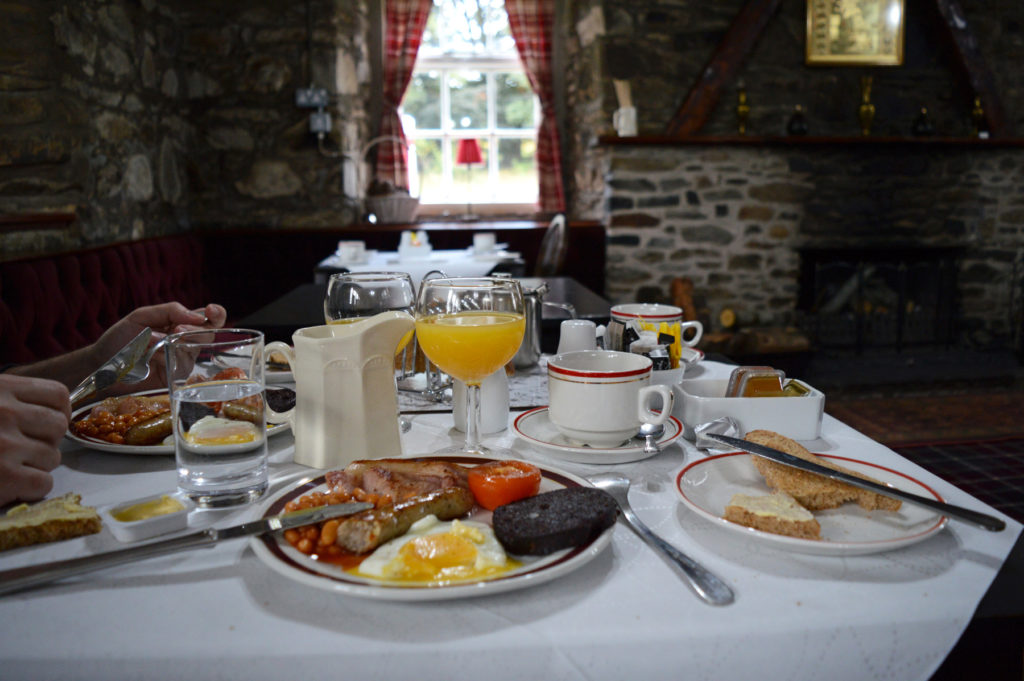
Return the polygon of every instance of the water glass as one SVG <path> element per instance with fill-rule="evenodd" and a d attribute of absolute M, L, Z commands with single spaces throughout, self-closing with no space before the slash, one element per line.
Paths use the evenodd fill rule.
<path fill-rule="evenodd" d="M 183 332 L 170 336 L 165 347 L 179 489 L 202 507 L 221 507 L 247 503 L 257 499 L 267 490 L 268 480 L 264 386 L 263 333 L 242 328 Z"/>

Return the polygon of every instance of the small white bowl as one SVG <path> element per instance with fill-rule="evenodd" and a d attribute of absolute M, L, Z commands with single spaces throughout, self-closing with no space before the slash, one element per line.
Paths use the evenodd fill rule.
<path fill-rule="evenodd" d="M 797 381 L 809 389 L 807 395 L 788 397 L 725 397 L 729 380 L 684 379 L 674 387 L 677 396 L 673 413 L 691 429 L 724 416 L 732 417 L 738 422 L 741 436 L 752 430 L 763 429 L 771 430 L 795 440 L 814 440 L 820 436 L 825 397 L 823 393 L 802 381 Z"/>
<path fill-rule="evenodd" d="M 105 525 L 120 542 L 132 542 L 185 529 L 188 525 L 188 516 L 196 507 L 195 503 L 181 492 L 156 494 L 108 506 L 100 509 L 100 514 Z M 181 505 L 181 509 L 143 519 L 130 521 L 118 520 L 114 514 L 133 506 L 156 501 L 166 496 Z"/>

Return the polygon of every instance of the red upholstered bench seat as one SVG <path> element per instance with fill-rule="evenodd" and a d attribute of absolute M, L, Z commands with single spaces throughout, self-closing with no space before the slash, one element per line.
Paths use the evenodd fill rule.
<path fill-rule="evenodd" d="M 81 347 L 96 339 L 107 327 L 138 306 L 176 300 L 191 308 L 203 305 L 209 300 L 203 274 L 204 249 L 202 239 L 193 235 L 177 235 L 111 245 L 72 253 L 18 260 L 0 263 L 0 364 L 31 362 Z"/>

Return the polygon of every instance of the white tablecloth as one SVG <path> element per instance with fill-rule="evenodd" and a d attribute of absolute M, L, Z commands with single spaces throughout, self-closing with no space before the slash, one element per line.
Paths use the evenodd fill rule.
<path fill-rule="evenodd" d="M 261 563 L 245 540 L 154 559 L 0 599 L 0 676 L 4 679 L 282 679 L 310 677 L 357 679 L 442 678 L 477 679 L 853 679 L 927 679 L 953 647 L 1020 532 L 1022 525 L 1008 519 L 1008 530 L 993 534 L 955 521 L 922 544 L 880 555 L 837 558 L 790 554 L 726 533 L 685 509 L 672 488 L 675 473 L 702 453 L 682 440 L 649 460 L 606 467 L 564 463 L 526 446 L 509 431 L 484 439 L 487 444 L 512 447 L 522 457 L 584 474 L 615 468 L 633 479 L 631 499 L 638 513 L 653 529 L 727 581 L 738 595 L 731 606 L 713 607 L 700 602 L 662 560 L 621 523 L 614 528 L 612 545 L 583 568 L 548 583 L 504 594 L 452 601 L 413 603 L 372 601 L 330 593 L 285 579 Z M 75 491 L 95 506 L 171 489 L 176 482 L 172 456 L 120 456 L 67 446 L 53 494 Z M 932 486 L 951 502 L 997 512 L 826 415 L 818 449 L 897 468 Z M 106 529 L 100 535 L 0 554 L 0 569 L 119 548 Z M 403 442 L 407 453 L 425 453 L 450 444 L 451 414 L 416 414 Z M 292 463 L 291 435 L 272 438 L 272 494 L 311 472 Z M 256 516 L 265 504 L 215 516 L 223 526 Z M 712 376 L 729 369 L 709 362 L 698 370 Z"/>
<path fill-rule="evenodd" d="M 447 249 L 445 250 L 433 250 L 423 257 L 403 257 L 396 251 L 369 251 L 365 262 L 354 263 L 342 260 L 337 254 L 330 256 L 319 263 L 318 267 L 341 267 L 353 272 L 380 271 L 393 271 L 408 272 L 416 286 L 429 271 L 440 270 L 448 277 L 477 277 L 487 275 L 498 263 L 513 262 L 519 259 L 519 254 L 505 251 L 497 251 L 485 254 L 476 254 L 470 249 Z"/>

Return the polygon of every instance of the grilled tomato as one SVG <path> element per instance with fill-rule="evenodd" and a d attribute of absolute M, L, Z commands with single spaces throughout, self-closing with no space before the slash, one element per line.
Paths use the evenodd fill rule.
<path fill-rule="evenodd" d="M 541 476 L 540 469 L 530 463 L 514 460 L 487 462 L 470 469 L 468 473 L 468 485 L 478 504 L 489 511 L 517 500 L 535 495 L 540 488 Z"/>

